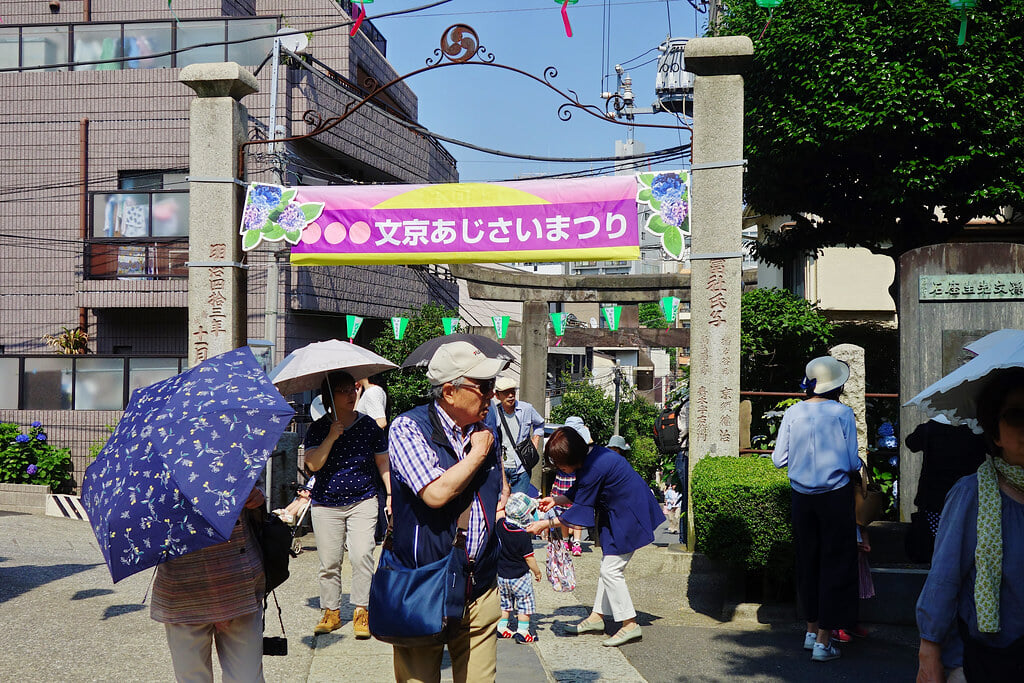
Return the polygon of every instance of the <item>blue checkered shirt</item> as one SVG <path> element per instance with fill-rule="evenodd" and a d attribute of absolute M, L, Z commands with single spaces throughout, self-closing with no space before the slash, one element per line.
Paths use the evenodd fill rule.
<path fill-rule="evenodd" d="M 425 487 L 444 473 L 445 469 L 440 467 L 438 457 L 427 438 L 412 419 L 400 415 L 392 423 L 389 430 L 389 456 L 392 475 L 419 495 Z M 444 432 L 460 461 L 470 448 L 470 437 L 473 432 L 487 428 L 481 421 L 460 429 L 439 404 L 435 403 L 435 408 Z M 487 541 L 487 523 L 480 496 L 475 495 L 471 507 L 470 520 L 467 532 L 467 551 L 469 558 L 475 560 Z"/>

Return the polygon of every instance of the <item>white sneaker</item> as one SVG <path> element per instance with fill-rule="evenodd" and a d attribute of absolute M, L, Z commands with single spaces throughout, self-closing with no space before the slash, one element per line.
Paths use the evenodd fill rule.
<path fill-rule="evenodd" d="M 812 657 L 812 661 L 824 662 L 838 659 L 841 655 L 840 651 L 832 644 L 826 645 L 815 643 L 813 648 Z"/>
<path fill-rule="evenodd" d="M 805 632 L 805 638 L 803 648 L 809 651 L 813 650 L 816 642 L 816 633 Z"/>

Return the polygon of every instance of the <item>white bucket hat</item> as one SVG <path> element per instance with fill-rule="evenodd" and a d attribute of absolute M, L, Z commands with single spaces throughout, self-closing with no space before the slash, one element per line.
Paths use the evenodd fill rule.
<path fill-rule="evenodd" d="M 627 451 L 631 450 L 631 447 L 625 440 L 621 435 L 613 435 L 606 445 L 610 448 L 617 447 Z"/>
<path fill-rule="evenodd" d="M 582 437 L 587 444 L 594 443 L 589 429 L 585 425 L 582 418 L 578 416 L 571 416 L 565 419 L 564 426 L 572 428 Z"/>
<path fill-rule="evenodd" d="M 846 383 L 850 376 L 849 366 L 844 362 L 830 356 L 823 356 L 812 360 L 805 366 L 805 377 L 800 386 L 805 389 L 810 389 L 813 394 L 820 395 L 841 387 Z"/>

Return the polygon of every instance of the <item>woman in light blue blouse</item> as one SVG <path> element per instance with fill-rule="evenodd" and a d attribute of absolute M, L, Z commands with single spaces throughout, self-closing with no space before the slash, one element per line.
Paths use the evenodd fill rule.
<path fill-rule="evenodd" d="M 944 666 L 954 669 L 960 665 L 968 683 L 1024 682 L 1024 367 L 996 370 L 977 396 L 977 417 L 991 454 L 975 474 L 961 478 L 949 492 L 943 509 L 929 574 L 916 606 L 920 638 L 918 683 L 945 682 Z"/>
<path fill-rule="evenodd" d="M 858 593 L 857 547 L 853 475 L 861 468 L 857 452 L 856 425 L 852 410 L 837 401 L 850 374 L 848 365 L 834 358 L 825 355 L 807 363 L 803 384 L 807 399 L 787 409 L 783 417 L 772 458 L 775 467 L 787 467 L 792 489 L 792 520 L 795 546 L 798 591 L 806 614 L 804 649 L 812 651 L 812 661 L 828 661 L 840 657 L 839 651 L 831 641 L 832 629 L 853 629 L 857 623 Z"/>

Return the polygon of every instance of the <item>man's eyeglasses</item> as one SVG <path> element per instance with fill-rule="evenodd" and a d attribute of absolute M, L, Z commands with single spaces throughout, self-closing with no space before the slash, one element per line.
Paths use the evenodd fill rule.
<path fill-rule="evenodd" d="M 461 383 L 460 386 L 470 387 L 478 391 L 482 396 L 494 392 L 495 380 L 494 378 L 486 380 L 476 380 L 476 382 L 472 382 L 464 379 Z"/>

